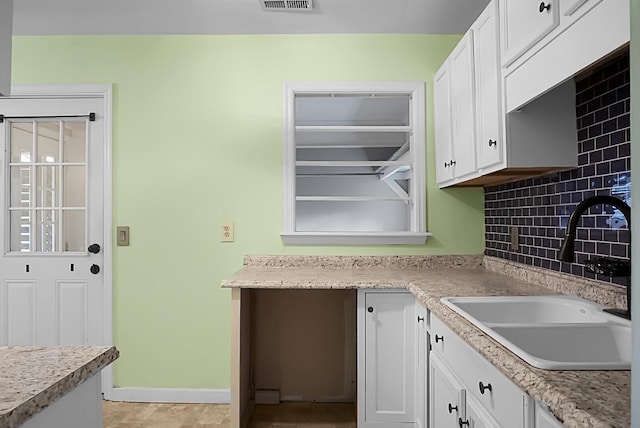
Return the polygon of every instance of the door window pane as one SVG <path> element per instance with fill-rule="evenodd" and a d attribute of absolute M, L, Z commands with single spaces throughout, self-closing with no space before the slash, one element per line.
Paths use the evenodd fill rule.
<path fill-rule="evenodd" d="M 85 204 L 86 181 L 85 166 L 63 166 L 63 181 L 64 185 L 63 192 L 63 207 L 83 207 Z"/>
<path fill-rule="evenodd" d="M 85 215 L 84 210 L 75 210 L 71 211 L 63 211 L 63 230 L 64 236 L 63 238 L 65 246 L 64 251 L 84 251 L 86 242 L 85 237 Z"/>
<path fill-rule="evenodd" d="M 19 210 L 19 211 L 10 211 L 10 251 L 15 252 L 31 252 L 31 247 L 30 241 L 31 233 L 31 215 L 30 211 L 25 211 Z"/>
<path fill-rule="evenodd" d="M 86 160 L 86 122 L 66 122 L 64 125 L 64 134 L 63 157 L 64 162 L 71 163 L 84 163 Z"/>
<path fill-rule="evenodd" d="M 13 166 L 10 168 L 11 174 L 11 182 L 10 193 L 11 207 L 30 207 L 31 197 L 30 193 L 32 178 L 31 180 L 32 167 L 26 166 Z"/>
<path fill-rule="evenodd" d="M 44 163 L 53 163 L 59 161 L 60 141 L 60 125 L 58 121 L 53 122 L 41 122 L 37 123 L 37 130 L 38 130 L 36 146 L 37 158 L 37 162 Z"/>
<path fill-rule="evenodd" d="M 36 194 L 36 201 L 37 207 L 53 207 L 57 206 L 58 182 L 59 179 L 58 174 L 58 166 L 36 166 L 36 179 L 37 183 Z"/>
<path fill-rule="evenodd" d="M 86 251 L 88 170 L 87 159 L 87 121 L 39 121 L 26 122 L 9 122 L 8 163 L 10 181 L 9 186 L 9 252 L 40 252 L 44 253 L 79 252 Z"/>
<path fill-rule="evenodd" d="M 38 252 L 53 252 L 58 250 L 57 245 L 57 224 L 58 212 L 54 210 L 37 211 L 37 230 L 36 243 Z"/>
<path fill-rule="evenodd" d="M 12 122 L 10 129 L 10 142 L 11 140 L 10 148 L 11 152 L 10 163 L 31 162 L 32 158 L 31 154 L 33 145 L 33 122 L 23 123 L 18 123 Z"/>

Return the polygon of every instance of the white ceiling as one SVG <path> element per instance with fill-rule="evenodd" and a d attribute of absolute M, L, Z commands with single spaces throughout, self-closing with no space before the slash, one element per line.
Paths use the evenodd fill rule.
<path fill-rule="evenodd" d="M 14 35 L 138 34 L 306 34 L 351 33 L 379 34 L 392 33 L 417 34 L 459 34 L 464 33 L 490 0 L 314 0 L 314 8 L 312 12 L 294 11 L 265 11 L 258 0 L 14 0 Z"/>

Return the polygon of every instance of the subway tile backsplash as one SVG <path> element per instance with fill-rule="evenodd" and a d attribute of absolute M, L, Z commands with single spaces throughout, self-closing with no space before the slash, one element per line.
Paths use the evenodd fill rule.
<path fill-rule="evenodd" d="M 630 205 L 630 87 L 629 54 L 615 58 L 599 67 L 587 76 L 576 81 L 576 101 L 578 148 L 578 168 L 531 179 L 485 188 L 485 254 L 518 262 L 584 277 L 626 285 L 626 278 L 612 278 L 592 274 L 584 266 L 585 261 L 596 256 L 629 258 L 629 233 L 624 217 L 610 206 L 596 206 L 583 215 L 577 232 L 576 247 L 576 263 L 565 263 L 557 261 L 557 253 L 563 239 L 569 216 L 580 201 L 597 194 L 613 195 L 624 200 Z M 519 230 L 519 247 L 517 251 L 510 251 L 510 226 L 517 226 Z"/>

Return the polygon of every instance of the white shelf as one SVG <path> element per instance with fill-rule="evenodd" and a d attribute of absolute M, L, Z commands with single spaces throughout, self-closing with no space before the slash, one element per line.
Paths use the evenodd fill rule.
<path fill-rule="evenodd" d="M 411 132 L 412 128 L 411 126 L 382 126 L 368 125 L 356 126 L 358 125 L 344 126 L 318 125 L 315 126 L 311 125 L 295 125 L 295 131 L 298 132 L 356 132 Z"/>
<path fill-rule="evenodd" d="M 295 201 L 318 201 L 341 202 L 359 202 L 382 201 L 408 201 L 411 199 L 407 196 L 408 197 L 378 196 L 297 196 Z"/>
<path fill-rule="evenodd" d="M 374 167 L 378 166 L 397 167 L 410 166 L 410 163 L 403 161 L 296 161 L 295 164 L 298 167 L 310 166 L 327 167 Z"/>

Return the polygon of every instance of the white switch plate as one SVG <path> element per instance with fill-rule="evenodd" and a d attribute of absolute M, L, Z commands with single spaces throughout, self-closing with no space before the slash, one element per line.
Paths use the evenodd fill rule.
<path fill-rule="evenodd" d="M 226 220 L 222 222 L 222 223 L 220 231 L 220 242 L 233 242 L 234 240 L 234 231 L 233 222 L 231 221 L 226 221 Z"/>

